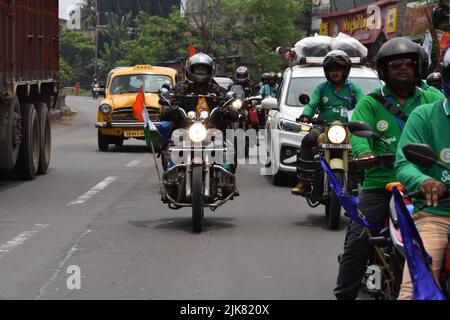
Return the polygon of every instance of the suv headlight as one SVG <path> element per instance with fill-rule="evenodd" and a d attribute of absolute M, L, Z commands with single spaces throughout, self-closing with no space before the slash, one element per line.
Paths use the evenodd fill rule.
<path fill-rule="evenodd" d="M 188 135 L 189 133 L 189 138 L 195 143 L 201 142 L 205 140 L 207 136 L 207 132 L 206 128 L 203 124 L 199 123 L 194 123 L 189 129 Z"/>
<path fill-rule="evenodd" d="M 296 133 L 300 132 L 302 127 L 301 124 L 300 124 L 296 122 L 284 119 L 280 119 L 278 122 L 278 128 L 283 131 L 291 132 L 295 132 Z"/>
<path fill-rule="evenodd" d="M 329 139 L 331 143 L 338 144 L 344 142 L 347 137 L 347 133 L 345 128 L 343 126 L 339 125 L 333 125 L 335 126 L 331 126 L 328 130 L 328 139 Z"/>
<path fill-rule="evenodd" d="M 110 105 L 106 104 L 102 104 L 100 107 L 100 111 L 104 114 L 107 115 L 111 112 L 112 108 Z"/>

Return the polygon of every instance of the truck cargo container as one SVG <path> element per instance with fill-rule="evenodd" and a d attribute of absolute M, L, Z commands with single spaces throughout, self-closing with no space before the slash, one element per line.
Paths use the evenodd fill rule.
<path fill-rule="evenodd" d="M 45 174 L 49 166 L 51 149 L 51 133 L 49 115 L 49 108 L 52 101 L 56 101 L 58 86 L 57 78 L 59 67 L 59 36 L 60 30 L 58 14 L 58 0 L 0 0 L 0 170 L 12 172 L 21 179 L 32 179 L 38 174 Z"/>

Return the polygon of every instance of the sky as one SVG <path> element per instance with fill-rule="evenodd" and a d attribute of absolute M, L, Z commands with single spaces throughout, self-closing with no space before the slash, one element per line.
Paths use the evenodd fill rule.
<path fill-rule="evenodd" d="M 82 2 L 82 0 L 59 0 L 59 17 L 62 18 L 67 19 L 68 17 L 67 11 L 70 6 Z"/>

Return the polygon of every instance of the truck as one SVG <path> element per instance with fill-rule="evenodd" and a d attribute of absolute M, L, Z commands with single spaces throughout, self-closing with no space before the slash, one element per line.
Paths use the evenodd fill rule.
<path fill-rule="evenodd" d="M 37 174 L 45 174 L 49 167 L 51 151 L 51 132 L 49 107 L 54 106 L 58 93 L 59 45 L 60 26 L 59 21 L 58 0 L 0 0 L 0 171 L 12 173 L 20 179 L 31 180 L 35 178 Z"/>

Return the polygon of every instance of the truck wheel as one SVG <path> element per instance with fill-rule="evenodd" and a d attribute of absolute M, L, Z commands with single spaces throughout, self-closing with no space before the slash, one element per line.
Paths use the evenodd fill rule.
<path fill-rule="evenodd" d="M 39 165 L 40 153 L 40 145 L 39 140 L 40 134 L 39 117 L 33 104 L 25 103 L 20 105 L 20 108 L 22 116 L 22 141 L 20 148 L 18 161 L 14 169 L 14 173 L 18 178 L 26 180 L 33 180 L 36 176 Z"/>
<path fill-rule="evenodd" d="M 51 131 L 49 113 L 48 106 L 42 102 L 35 105 L 36 110 L 38 115 L 40 128 L 40 154 L 39 161 L 38 174 L 46 174 L 49 166 L 50 161 L 51 149 Z"/>
<path fill-rule="evenodd" d="M 104 152 L 108 151 L 109 145 L 109 137 L 106 136 L 101 133 L 99 129 L 98 131 L 98 147 L 100 151 Z"/>
<path fill-rule="evenodd" d="M 11 99 L 8 99 L 5 103 L 0 105 L 0 170 L 8 171 L 13 169 L 19 156 L 21 127 L 20 120 L 20 107 L 18 99 L 15 97 Z"/>

